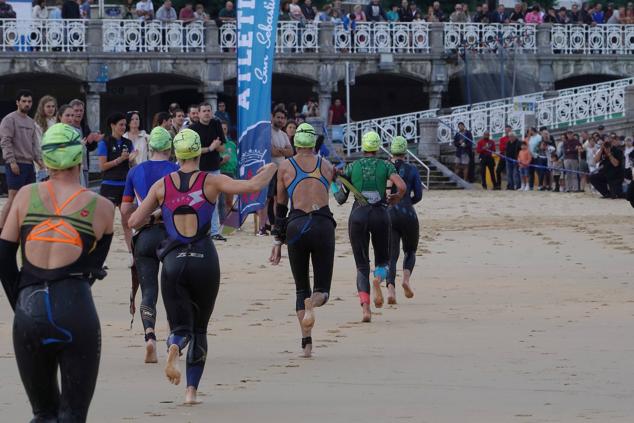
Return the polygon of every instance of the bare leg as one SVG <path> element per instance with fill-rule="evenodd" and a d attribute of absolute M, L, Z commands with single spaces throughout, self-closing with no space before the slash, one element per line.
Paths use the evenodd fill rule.
<path fill-rule="evenodd" d="M 173 344 L 169 346 L 168 353 L 168 357 L 165 369 L 165 374 L 171 384 L 178 385 L 180 382 L 181 375 L 178 363 L 180 354 L 179 347 Z"/>
<path fill-rule="evenodd" d="M 304 300 L 305 309 L 304 316 L 301 322 L 302 328 L 309 331 L 313 328 L 315 321 L 315 316 L 314 314 L 312 298 L 308 298 Z"/>
<path fill-rule="evenodd" d="M 8 196 L 7 201 L 4 206 L 0 215 L 0 228 L 1 230 L 4 226 L 6 220 L 13 201 L 16 195 L 17 191 L 15 190 L 8 190 Z"/>
<path fill-rule="evenodd" d="M 363 317 L 362 318 L 362 322 L 371 322 L 371 313 L 370 304 L 368 303 L 363 303 L 362 306 Z"/>
<path fill-rule="evenodd" d="M 380 308 L 383 306 L 383 301 L 384 303 L 381 287 L 380 285 L 381 277 L 377 276 L 375 276 L 373 280 L 374 297 L 374 301 L 375 307 Z"/>
<path fill-rule="evenodd" d="M 305 310 L 297 310 L 297 317 L 300 324 L 301 334 L 302 332 L 302 338 L 306 338 L 311 336 L 312 326 L 308 327 L 304 325 L 305 314 L 306 316 Z M 312 344 L 306 344 L 303 348 L 303 356 L 308 358 L 312 356 Z M 306 299 L 306 301 L 310 301 L 310 299 Z"/>
<path fill-rule="evenodd" d="M 410 270 L 404 270 L 403 273 L 403 278 L 402 287 L 403 287 L 406 298 L 412 298 L 414 297 L 414 293 L 411 288 L 410 284 L 410 280 L 411 274 Z"/>
<path fill-rule="evenodd" d="M 185 404 L 189 405 L 193 405 L 200 404 L 200 401 L 197 401 L 197 389 L 193 386 L 187 386 L 186 391 Z"/>
<path fill-rule="evenodd" d="M 145 363 L 156 363 L 158 362 L 156 350 L 156 341 L 153 339 L 148 339 L 146 342 L 146 346 Z M 146 333 L 154 333 L 154 330 L 150 328 L 146 329 Z"/>
<path fill-rule="evenodd" d="M 128 249 L 128 253 L 132 251 L 132 247 L 131 243 L 132 235 L 131 229 L 128 224 L 128 222 L 124 215 L 121 213 L 121 209 L 119 208 L 122 223 L 122 227 L 123 229 L 125 242 Z"/>
<path fill-rule="evenodd" d="M 387 303 L 393 305 L 397 303 L 396 300 L 395 286 L 391 284 L 388 284 L 387 289 L 388 292 L 387 297 Z"/>

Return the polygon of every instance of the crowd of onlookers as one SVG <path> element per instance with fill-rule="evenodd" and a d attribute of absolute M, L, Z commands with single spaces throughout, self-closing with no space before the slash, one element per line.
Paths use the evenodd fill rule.
<path fill-rule="evenodd" d="M 473 182 L 477 155 L 479 163 L 481 182 L 484 189 L 488 187 L 487 176 L 494 189 L 501 189 L 505 173 L 507 182 L 506 188 L 510 190 L 531 190 L 565 192 L 582 192 L 589 188 L 607 198 L 623 198 L 628 188 L 632 190 L 632 174 L 634 158 L 633 138 L 605 132 L 605 128 L 601 125 L 593 132 L 584 131 L 576 132 L 568 130 L 555 140 L 546 127 L 528 129 L 522 139 L 509 126 L 505 127 L 505 134 L 496 141 L 491 138 L 489 132 L 485 132 L 482 138 L 476 141 L 463 123 L 459 123 L 457 132 L 454 137 L 456 173 L 467 181 Z"/>
<path fill-rule="evenodd" d="M 405 22 L 500 23 L 516 23 L 539 24 L 543 23 L 596 25 L 605 24 L 634 24 L 634 2 L 630 2 L 626 5 L 617 7 L 612 3 L 593 2 L 573 3 L 570 8 L 553 6 L 543 7 L 538 4 L 520 2 L 510 9 L 501 4 L 494 10 L 490 10 L 487 2 L 480 3 L 471 9 L 467 3 L 457 3 L 450 12 L 439 1 L 435 1 L 425 8 L 422 4 L 427 2 L 407 0 L 388 2 L 380 0 L 366 0 L 364 4 L 348 5 L 339 0 L 333 0 L 320 7 L 316 6 L 312 0 L 284 0 L 281 2 L 279 20 L 284 21 L 315 22 L 328 22 L 348 24 L 352 22 Z M 186 2 L 179 10 L 175 9 L 171 0 L 164 0 L 158 8 L 152 0 L 127 0 L 122 7 L 121 16 L 125 19 L 170 21 L 179 20 L 186 22 L 215 20 L 220 24 L 236 20 L 236 9 L 233 1 L 227 1 L 217 14 L 211 16 L 203 3 Z M 34 0 L 32 17 L 36 19 L 90 19 L 93 0 L 57 0 L 54 8 L 47 8 L 47 0 Z M 15 13 L 6 0 L 0 0 L 0 18 L 15 18 Z"/>

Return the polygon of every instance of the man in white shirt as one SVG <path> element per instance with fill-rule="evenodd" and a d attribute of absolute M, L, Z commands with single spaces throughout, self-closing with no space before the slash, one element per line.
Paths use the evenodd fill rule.
<path fill-rule="evenodd" d="M 136 14 L 139 20 L 144 21 L 149 21 L 154 19 L 154 8 L 153 4 L 151 0 L 142 1 L 142 0 L 137 3 L 136 8 Z"/>
<path fill-rule="evenodd" d="M 156 15 L 156 19 L 165 22 L 169 22 L 177 20 L 177 15 L 175 10 L 172 6 L 171 0 L 165 0 L 162 6 L 157 10 Z"/>

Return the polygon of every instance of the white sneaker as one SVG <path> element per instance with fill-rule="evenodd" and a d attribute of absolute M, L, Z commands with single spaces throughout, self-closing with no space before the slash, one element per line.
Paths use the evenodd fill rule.
<path fill-rule="evenodd" d="M 530 188 L 528 185 L 524 187 L 524 191 L 529 191 L 530 189 Z"/>

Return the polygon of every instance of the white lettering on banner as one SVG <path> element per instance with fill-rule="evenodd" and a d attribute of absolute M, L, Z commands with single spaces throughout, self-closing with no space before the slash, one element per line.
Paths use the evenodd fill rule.
<path fill-rule="evenodd" d="M 268 50 L 271 46 L 272 38 L 274 32 L 273 23 L 275 8 L 275 0 L 270 0 L 265 2 L 263 7 L 267 12 L 266 25 L 260 24 L 257 26 L 259 31 L 256 35 L 256 40 Z M 262 65 L 254 68 L 255 77 L 261 81 L 264 85 L 268 83 L 268 76 L 269 56 L 268 54 L 264 56 Z"/>
<path fill-rule="evenodd" d="M 239 107 L 241 107 L 247 110 L 251 109 L 250 108 L 250 89 L 248 88 L 239 94 L 239 99 L 238 103 Z"/>
<path fill-rule="evenodd" d="M 252 48 L 253 42 L 253 34 L 250 32 L 244 34 L 240 34 L 240 35 L 238 39 L 238 47 L 245 47 Z"/>
<path fill-rule="evenodd" d="M 252 62 L 252 51 L 253 50 L 250 49 L 246 50 L 246 57 L 242 57 L 238 58 L 238 66 L 251 66 Z"/>
<path fill-rule="evenodd" d="M 239 74 L 238 77 L 238 81 L 249 82 L 251 81 L 251 74 L 249 73 L 245 73 L 247 74 Z"/>

